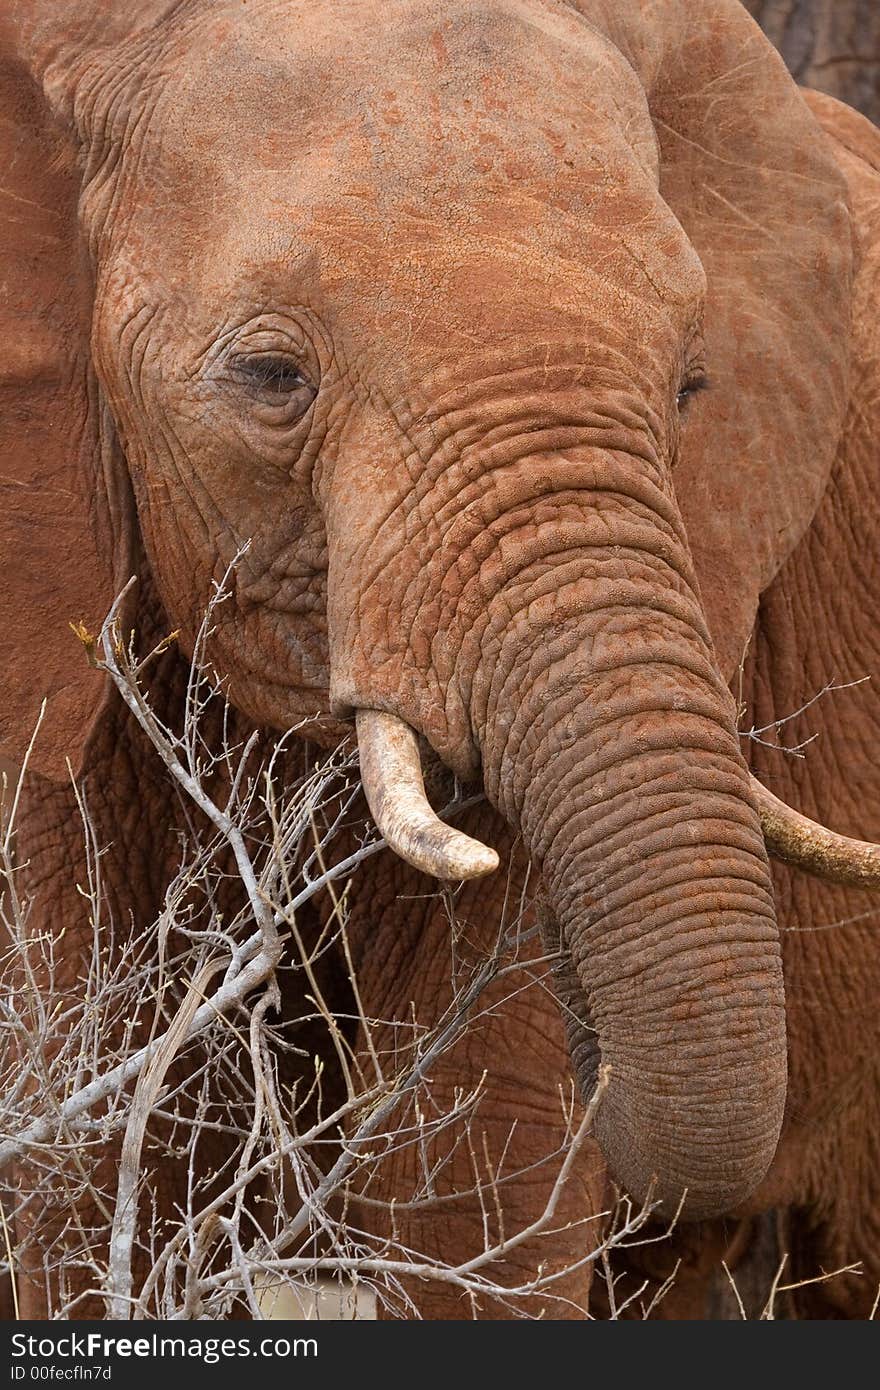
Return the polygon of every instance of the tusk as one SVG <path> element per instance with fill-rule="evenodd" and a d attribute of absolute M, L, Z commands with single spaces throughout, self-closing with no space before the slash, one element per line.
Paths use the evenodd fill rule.
<path fill-rule="evenodd" d="M 369 709 L 360 709 L 355 712 L 362 780 L 368 804 L 377 826 L 390 847 L 405 861 L 423 872 L 448 881 L 460 881 L 480 877 L 496 870 L 500 862 L 496 852 L 442 822 L 431 808 L 425 793 L 416 733 L 396 715 Z"/>
<path fill-rule="evenodd" d="M 774 857 L 826 880 L 844 885 L 865 888 L 880 888 L 880 845 L 853 839 L 836 833 L 795 811 L 765 788 L 755 777 L 751 776 L 751 785 L 756 799 L 767 850 Z"/>

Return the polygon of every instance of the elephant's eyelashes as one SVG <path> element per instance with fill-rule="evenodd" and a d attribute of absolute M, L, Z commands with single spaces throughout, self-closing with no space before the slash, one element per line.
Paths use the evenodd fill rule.
<path fill-rule="evenodd" d="M 305 413 L 314 399 L 317 389 L 304 373 L 299 362 L 291 356 L 266 353 L 254 353 L 236 357 L 233 369 L 234 378 L 262 404 L 283 409 L 286 418 Z"/>
<path fill-rule="evenodd" d="M 684 409 L 693 395 L 709 388 L 709 380 L 704 370 L 700 368 L 695 368 L 684 378 L 677 395 L 677 403 L 679 410 Z"/>

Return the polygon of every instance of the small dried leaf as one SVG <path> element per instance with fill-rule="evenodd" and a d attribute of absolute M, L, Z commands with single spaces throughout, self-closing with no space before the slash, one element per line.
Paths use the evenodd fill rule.
<path fill-rule="evenodd" d="M 72 621 L 68 624 L 74 634 L 83 645 L 89 665 L 97 668 L 96 648 L 97 638 L 88 629 L 83 621 Z"/>

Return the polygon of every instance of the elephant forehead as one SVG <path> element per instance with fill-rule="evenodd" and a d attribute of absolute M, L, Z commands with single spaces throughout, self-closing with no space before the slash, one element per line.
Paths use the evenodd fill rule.
<path fill-rule="evenodd" d="M 499 187 L 494 198 L 456 197 L 435 186 L 404 186 L 395 196 L 369 186 L 341 193 L 323 186 L 317 173 L 313 181 L 289 190 L 245 179 L 199 249 L 207 279 L 225 304 L 246 298 L 249 287 L 260 285 L 265 298 L 278 297 L 314 309 L 331 331 L 373 336 L 388 331 L 414 345 L 468 325 L 468 337 L 502 342 L 522 334 L 544 333 L 560 340 L 594 336 L 598 326 L 612 324 L 636 344 L 645 334 L 653 340 L 670 322 L 676 332 L 697 318 L 705 289 L 703 267 L 677 221 L 653 189 L 629 183 L 625 191 L 611 183 L 590 208 L 575 190 L 570 199 L 550 200 L 543 191 L 515 183 Z"/>
<path fill-rule="evenodd" d="M 131 254 L 126 257 L 121 236 L 111 240 L 115 257 L 125 256 L 128 284 L 157 279 L 195 292 L 207 317 L 224 322 L 233 305 L 308 306 L 327 323 L 362 337 L 388 332 L 409 342 L 434 336 L 487 334 L 495 341 L 556 324 L 555 337 L 582 335 L 596 316 L 638 336 L 672 308 L 679 329 L 695 319 L 706 287 L 702 266 L 679 222 L 660 196 L 653 171 L 635 155 L 620 125 L 597 109 L 554 118 L 552 103 L 539 121 L 485 105 L 475 114 L 447 109 L 433 131 L 430 101 L 442 88 L 434 82 L 406 120 L 378 123 L 365 113 L 333 114 L 319 130 L 305 130 L 294 109 L 266 118 L 241 135 L 241 116 L 192 93 L 190 108 L 172 92 L 150 123 L 150 148 L 132 153 L 126 237 Z"/>
<path fill-rule="evenodd" d="M 309 309 L 355 353 L 375 353 L 385 345 L 405 376 L 441 349 L 510 342 L 530 333 L 556 342 L 605 335 L 608 323 L 634 343 L 676 344 L 698 316 L 704 289 L 703 266 L 658 190 L 655 142 L 642 87 L 615 49 L 568 10 L 528 0 L 437 6 L 417 0 L 388 7 L 360 0 L 345 7 L 294 3 L 207 11 L 181 32 L 164 59 L 168 81 L 144 88 L 149 107 L 120 163 L 125 195 L 114 202 L 123 226 L 105 238 L 114 282 L 125 287 L 125 305 L 179 302 L 200 352 L 219 328 L 263 310 Z"/>
<path fill-rule="evenodd" d="M 491 176 L 501 157 L 504 177 L 553 179 L 591 146 L 598 161 L 608 139 L 594 129 L 597 119 L 625 133 L 626 146 L 657 179 L 657 149 L 642 89 L 634 72 L 612 45 L 566 8 L 525 0 L 438 6 L 414 0 L 388 5 L 362 0 L 341 7 L 335 3 L 293 3 L 259 4 L 202 15 L 200 21 L 183 27 L 162 57 L 163 81 L 147 83 L 162 144 L 183 159 L 210 164 L 211 181 L 236 180 L 242 167 L 282 172 L 312 156 L 326 159 L 326 176 L 347 180 L 346 143 L 355 143 L 355 161 L 370 181 L 393 182 L 417 167 L 421 175 L 439 161 L 450 184 L 459 174 L 471 184 Z"/>
<path fill-rule="evenodd" d="M 291 0 L 281 4 L 257 0 L 242 6 L 217 6 L 203 2 L 190 21 L 172 32 L 165 75 L 179 98 L 201 104 L 207 118 L 217 105 L 243 134 L 252 123 L 283 126 L 291 121 L 312 120 L 318 125 L 357 114 L 388 117 L 389 125 L 428 101 L 434 116 L 452 108 L 501 110 L 526 120 L 547 106 L 562 80 L 569 97 L 573 82 L 587 98 L 593 77 L 600 83 L 613 70 L 615 89 L 604 97 L 622 106 L 638 94 L 639 82 L 615 48 L 568 8 L 532 0 L 452 0 L 440 8 L 431 0 L 351 0 L 343 7 L 335 0 Z M 524 87 L 524 75 L 534 80 Z"/>
<path fill-rule="evenodd" d="M 320 343 L 389 396 L 406 395 L 448 358 L 499 351 L 498 370 L 527 343 L 539 358 L 566 348 L 570 365 L 596 361 L 615 367 L 617 378 L 639 379 L 650 389 L 680 368 L 686 336 L 698 320 L 704 289 L 703 266 L 659 198 L 646 203 L 636 229 L 550 207 L 525 190 L 513 189 L 459 219 L 404 199 L 379 209 L 372 198 L 295 197 L 253 185 L 239 191 L 222 218 L 214 212 L 202 235 L 132 238 L 129 269 L 120 266 L 121 312 L 129 313 L 128 300 L 166 299 L 162 283 L 184 298 L 186 312 L 163 317 L 175 334 L 175 353 L 200 352 L 214 337 L 267 311 L 303 323 L 306 336 L 315 336 L 308 324 L 320 324 Z"/>

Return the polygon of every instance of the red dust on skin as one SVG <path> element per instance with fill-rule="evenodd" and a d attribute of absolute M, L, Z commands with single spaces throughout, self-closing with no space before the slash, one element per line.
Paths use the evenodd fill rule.
<path fill-rule="evenodd" d="M 449 66 L 449 53 L 444 41 L 441 31 L 437 30 L 431 36 L 431 45 L 436 57 L 437 67 L 441 70 Z"/>
<path fill-rule="evenodd" d="M 11 380 L 3 435 L 3 538 L 4 744 L 21 752 L 42 692 L 50 690 L 62 732 L 36 750 L 46 804 L 33 807 L 34 876 L 55 891 L 50 925 L 82 922 L 69 875 L 65 756 L 96 777 L 126 742 L 94 676 L 72 660 L 69 618 L 95 626 L 134 568 L 141 574 L 139 626 L 181 627 L 187 651 L 214 581 L 249 540 L 212 652 L 244 717 L 278 729 L 315 716 L 334 739 L 359 708 L 389 711 L 423 737 L 450 770 L 482 780 L 488 799 L 467 828 L 503 848 L 521 885 L 528 856 L 541 872 L 552 931 L 560 932 L 575 1070 L 588 1090 L 599 1051 L 613 1069 L 596 1130 L 614 1175 L 643 1196 L 654 1174 L 668 1206 L 688 1187 L 691 1216 L 777 1202 L 805 1212 L 805 1240 L 829 1262 L 863 1256 L 875 1285 L 879 1195 L 854 1188 L 880 1135 L 876 1096 L 878 958 L 857 930 L 796 938 L 802 910 L 821 922 L 856 917 L 865 905 L 769 871 L 727 686 L 754 631 L 747 682 L 769 723 L 802 702 L 796 677 L 808 648 L 812 680 L 832 649 L 840 669 L 863 675 L 878 655 L 852 615 L 878 606 L 860 558 L 878 548 L 867 461 L 876 457 L 876 133 L 834 106 L 820 110 L 830 141 L 738 3 L 448 3 L 439 32 L 435 5 L 419 2 L 333 4 L 249 5 L 233 16 L 195 0 L 184 24 L 163 3 L 12 1 L 16 52 L 3 93 L 4 191 L 15 207 L 0 229 L 10 287 L 0 344 L 34 315 L 67 371 L 51 382 Z M 398 1020 L 448 1004 L 448 923 L 427 906 L 424 880 L 385 860 L 352 908 L 368 1014 Z M 439 1080 L 451 1088 L 487 1079 L 493 1145 L 512 1126 L 553 1150 L 558 1086 L 567 1077 L 559 1020 L 543 997 L 505 1010 Z M 878 713 L 865 694 L 860 715 L 807 768 L 767 766 L 796 804 L 877 838 L 864 755 Z M 267 398 L 253 369 L 253 342 L 316 389 L 308 409 Z M 148 864 L 128 889 L 120 841 L 118 921 L 148 912 L 167 865 Z M 445 1260 L 466 1259 L 480 1218 L 475 1206 L 448 1236 L 401 1225 Z M 493 893 L 462 899 L 489 934 L 503 910 L 503 874 Z M 705 362 L 713 385 L 680 416 L 676 404 L 689 370 Z M 579 1177 L 565 1220 L 596 1212 L 595 1168 Z M 107 841 L 130 819 L 122 803 L 106 807 Z M 526 1223 L 542 1190 L 520 1188 L 515 1210 Z M 852 226 L 863 239 L 860 279 L 852 290 Z M 792 1086 L 776 1161 L 786 1082 L 786 1006 Z M 422 1308 L 451 1312 L 442 1294 L 418 1291 Z M 409 1196 L 402 1166 L 387 1195 Z M 571 1286 L 575 1308 L 586 1300 L 584 1275 Z"/>

